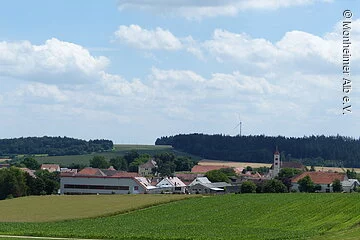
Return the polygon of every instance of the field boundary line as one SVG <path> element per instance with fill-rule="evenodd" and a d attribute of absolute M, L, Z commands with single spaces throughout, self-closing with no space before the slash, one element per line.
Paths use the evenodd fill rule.
<path fill-rule="evenodd" d="M 0 235 L 0 238 L 12 238 L 29 239 L 42 239 L 59 240 L 105 240 L 103 239 L 97 239 L 79 238 L 72 238 L 56 237 L 52 237 L 34 236 L 25 236 L 7 235 Z"/>

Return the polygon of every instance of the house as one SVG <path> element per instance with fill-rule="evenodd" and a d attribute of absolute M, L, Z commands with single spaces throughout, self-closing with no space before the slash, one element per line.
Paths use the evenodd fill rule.
<path fill-rule="evenodd" d="M 156 175 L 155 173 L 154 175 L 153 169 L 155 169 L 157 168 L 157 164 L 155 160 L 154 159 L 150 159 L 150 160 L 143 164 L 139 165 L 138 170 L 138 174 L 141 176 L 145 176 Z"/>
<path fill-rule="evenodd" d="M 197 178 L 192 181 L 194 182 L 192 182 L 188 185 L 189 187 L 195 185 L 199 183 L 211 183 L 209 179 L 206 177 L 197 177 Z"/>
<path fill-rule="evenodd" d="M 50 172 L 60 172 L 60 170 L 61 170 L 59 165 L 57 164 L 42 164 L 40 168 L 42 170 L 48 170 Z"/>
<path fill-rule="evenodd" d="M 148 183 L 142 179 L 138 179 L 138 174 L 134 173 L 105 169 L 90 168 L 86 168 L 76 173 L 70 172 L 60 173 L 60 193 L 63 194 L 125 194 L 132 193 L 134 194 L 145 193 L 148 191 L 147 186 Z"/>
<path fill-rule="evenodd" d="M 345 180 L 341 182 L 342 186 L 344 192 L 352 192 L 357 189 L 360 185 L 360 182 L 356 179 L 347 179 L 349 180 Z"/>
<path fill-rule="evenodd" d="M 299 186 L 298 181 L 303 178 L 307 176 L 309 176 L 315 185 L 320 185 L 321 189 L 317 191 L 322 192 L 333 192 L 332 185 L 333 181 L 337 179 L 341 182 L 348 181 L 348 177 L 343 173 L 327 172 L 323 172 L 319 171 L 317 172 L 303 172 L 303 173 L 292 178 L 291 181 L 292 185 L 291 190 L 294 190 L 299 191 Z"/>
<path fill-rule="evenodd" d="M 165 177 L 158 183 L 157 183 L 156 187 L 157 187 L 163 192 L 183 193 L 187 192 L 186 191 L 186 185 L 177 177 Z"/>
<path fill-rule="evenodd" d="M 216 182 L 214 183 L 210 182 L 208 178 L 206 177 L 197 177 L 190 185 L 189 183 L 188 189 L 190 193 L 196 194 L 200 194 L 219 193 L 225 193 L 226 189 L 226 187 L 231 187 L 231 184 L 224 182 Z"/>

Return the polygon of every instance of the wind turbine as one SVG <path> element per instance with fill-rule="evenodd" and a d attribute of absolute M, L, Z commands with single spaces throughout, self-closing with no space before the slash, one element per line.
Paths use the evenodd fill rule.
<path fill-rule="evenodd" d="M 238 116 L 239 122 L 234 129 L 238 128 L 239 126 L 239 135 L 241 138 L 242 134 L 241 136 L 242 125 L 242 121 L 240 119 L 240 113 Z"/>

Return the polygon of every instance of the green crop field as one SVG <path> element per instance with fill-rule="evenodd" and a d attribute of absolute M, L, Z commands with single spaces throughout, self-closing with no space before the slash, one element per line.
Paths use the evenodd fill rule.
<path fill-rule="evenodd" d="M 42 155 L 35 156 L 36 160 L 40 163 L 50 163 L 59 164 L 62 166 L 68 166 L 73 163 L 80 164 L 89 165 L 89 160 L 95 156 L 103 156 L 109 160 L 118 156 L 122 156 L 129 152 L 133 150 L 137 151 L 140 154 L 146 154 L 153 155 L 164 152 L 174 152 L 171 146 L 144 145 L 137 145 L 119 144 L 115 144 L 113 151 L 80 155 L 56 156 L 40 156 Z M 189 155 L 184 153 L 176 152 L 177 155 L 184 155 L 188 156 Z"/>
<path fill-rule="evenodd" d="M 178 201 L 117 215 L 104 217 L 54 222 L 32 223 L 10 223 L 6 222 L 0 223 L 0 234 L 87 238 L 124 239 L 251 239 L 314 239 L 318 240 L 333 239 L 359 239 L 360 208 L 358 204 L 360 200 L 360 194 L 238 194 L 235 195 L 207 196 Z M 2 219 L 7 215 L 2 214 Z"/>
<path fill-rule="evenodd" d="M 149 194 L 147 195 L 83 195 L 71 196 L 67 195 L 39 196 L 32 196 L 0 201 L 0 211 L 1 213 L 0 222 L 37 222 L 54 221 L 101 216 L 126 212 L 146 207 L 191 197 L 188 195 L 157 195 Z"/>

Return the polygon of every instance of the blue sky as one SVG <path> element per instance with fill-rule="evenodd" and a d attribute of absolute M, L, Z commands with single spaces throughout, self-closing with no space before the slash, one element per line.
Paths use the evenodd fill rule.
<path fill-rule="evenodd" d="M 197 132 L 236 135 L 238 131 L 235 127 L 240 118 L 243 124 L 243 135 L 263 134 L 268 135 L 301 136 L 313 134 L 359 136 L 359 94 L 357 84 L 360 54 L 359 45 L 360 37 L 359 2 L 348 0 L 244 0 L 204 1 L 179 0 L 59 1 L 14 1 L 3 1 L 0 10 L 0 83 L 1 138 L 27 136 L 68 136 L 87 139 L 106 138 L 118 143 L 141 143 L 152 144 L 159 136 Z M 352 10 L 351 78 L 353 82 L 353 89 L 350 95 L 353 113 L 343 116 L 342 112 L 341 33 L 342 12 L 346 9 Z"/>

